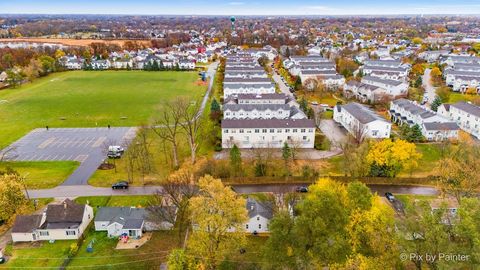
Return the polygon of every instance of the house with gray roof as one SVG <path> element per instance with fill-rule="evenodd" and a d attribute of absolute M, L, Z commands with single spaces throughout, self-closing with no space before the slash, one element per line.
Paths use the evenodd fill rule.
<path fill-rule="evenodd" d="M 405 124 L 411 126 L 417 125 L 421 128 L 423 137 L 430 141 L 439 141 L 449 139 L 458 139 L 458 132 L 459 126 L 447 118 L 439 114 L 420 105 L 413 101 L 405 99 L 399 99 L 391 102 L 389 112 L 392 121 L 400 125 Z"/>
<path fill-rule="evenodd" d="M 389 138 L 391 131 L 391 123 L 366 106 L 355 102 L 352 102 L 345 105 L 336 105 L 334 109 L 334 113 L 333 117 L 334 121 L 340 124 L 353 136 L 361 140 L 365 138 L 374 138 L 378 139 L 383 138 Z"/>
<path fill-rule="evenodd" d="M 49 204 L 45 212 L 39 215 L 20 215 L 16 217 L 11 234 L 13 242 L 24 242 L 39 241 L 43 240 L 47 241 L 54 240 L 71 240 L 78 239 L 83 233 L 93 218 L 93 209 L 89 205 L 79 204 L 66 198 L 62 203 L 56 204 Z"/>
<path fill-rule="evenodd" d="M 154 213 L 157 213 L 158 211 L 150 209 L 131 207 L 103 207 L 98 210 L 94 220 L 95 228 L 96 231 L 106 231 L 109 238 L 110 237 L 118 237 L 124 235 L 134 238 L 141 238 L 145 231 L 160 230 L 168 230 L 172 228 L 174 224 L 172 222 L 175 218 L 176 213 L 175 208 L 169 207 L 161 207 L 159 210 L 166 215 L 155 215 L 159 218 L 154 218 Z"/>
<path fill-rule="evenodd" d="M 246 208 L 248 212 L 248 216 L 249 220 L 245 225 L 245 230 L 250 233 L 256 234 L 257 233 L 268 233 L 268 225 L 270 221 L 273 217 L 273 204 L 269 202 L 264 202 L 248 197 L 247 199 Z"/>
<path fill-rule="evenodd" d="M 470 134 L 480 140 L 480 107 L 470 103 L 464 102 L 459 102 L 452 104 L 443 104 L 439 106 L 437 113 L 453 121 L 464 131 Z"/>

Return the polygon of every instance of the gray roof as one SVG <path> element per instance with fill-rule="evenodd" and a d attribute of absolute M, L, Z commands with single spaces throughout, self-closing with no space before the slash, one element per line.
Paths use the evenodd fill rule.
<path fill-rule="evenodd" d="M 382 66 L 387 65 L 391 66 L 396 65 L 394 66 L 399 66 L 403 63 L 399 60 L 367 60 L 369 61 L 365 61 L 365 66 Z"/>
<path fill-rule="evenodd" d="M 428 122 L 423 124 L 426 130 L 430 130 L 434 131 L 441 130 L 459 130 L 459 126 L 454 122 Z"/>
<path fill-rule="evenodd" d="M 454 104 L 449 105 L 451 106 L 475 116 L 480 117 L 480 107 L 469 103 L 463 102 L 458 102 Z"/>
<path fill-rule="evenodd" d="M 396 86 L 400 85 L 404 83 L 403 81 L 395 80 L 383 79 L 378 77 L 372 76 L 365 76 L 364 78 L 363 76 L 362 82 L 365 80 L 376 82 L 388 85 Z"/>
<path fill-rule="evenodd" d="M 59 204 L 51 204 L 47 206 L 46 215 L 46 223 L 82 223 L 85 209 L 85 205 L 81 204 L 78 204 L 73 201 L 66 199 L 65 201 Z"/>
<path fill-rule="evenodd" d="M 144 219 L 127 219 L 123 225 L 123 229 L 142 229 L 142 227 L 144 223 Z"/>
<path fill-rule="evenodd" d="M 246 206 L 248 213 L 249 218 L 252 218 L 258 215 L 263 217 L 267 219 L 272 219 L 273 217 L 273 204 L 269 202 L 261 202 L 249 197 L 248 196 Z"/>
<path fill-rule="evenodd" d="M 144 219 L 147 215 L 145 208 L 123 207 L 102 207 L 99 208 L 95 217 L 95 221 L 99 221 L 103 222 L 107 221 L 112 222 L 116 222 L 122 224 L 124 224 L 126 220 L 133 219 Z"/>
<path fill-rule="evenodd" d="M 226 104 L 222 107 L 224 111 L 230 110 L 231 111 L 238 111 L 242 110 L 247 111 L 251 111 L 256 110 L 261 111 L 272 110 L 270 111 L 286 110 L 290 111 L 290 106 L 287 104 Z"/>
<path fill-rule="evenodd" d="M 252 88 L 275 88 L 275 85 L 272 83 L 259 84 L 253 83 L 249 84 L 235 83 L 229 83 L 225 85 L 224 88 L 233 89 Z M 246 80 L 244 79 L 242 78 L 242 80 Z"/>
<path fill-rule="evenodd" d="M 430 111 L 416 104 L 409 100 L 405 99 L 401 98 L 403 99 L 399 99 L 392 101 L 395 104 L 403 108 L 411 113 L 411 114 L 418 115 L 423 119 L 435 116 L 436 114 L 432 111 Z"/>
<path fill-rule="evenodd" d="M 271 84 L 272 82 L 270 78 L 247 78 L 249 79 L 241 78 L 225 78 L 224 81 L 224 85 L 225 83 L 230 84 L 237 84 L 246 83 L 244 82 L 250 83 Z"/>
<path fill-rule="evenodd" d="M 34 230 L 40 227 L 40 223 L 42 218 L 42 215 L 17 215 L 13 226 L 12 229 L 12 233 L 30 233 Z"/>
<path fill-rule="evenodd" d="M 387 122 L 385 119 L 378 115 L 370 109 L 369 108 L 365 106 L 355 102 L 352 102 L 345 105 L 337 105 L 348 112 L 362 124 L 366 124 L 375 121 L 380 121 Z"/>
<path fill-rule="evenodd" d="M 315 122 L 311 119 L 254 119 L 236 120 L 224 119 L 221 124 L 222 128 L 315 128 Z"/>
<path fill-rule="evenodd" d="M 253 99 L 257 100 L 260 99 L 278 99 L 283 100 L 287 98 L 287 96 L 283 93 L 268 93 L 266 94 L 240 94 L 236 95 L 236 98 L 240 100 Z"/>

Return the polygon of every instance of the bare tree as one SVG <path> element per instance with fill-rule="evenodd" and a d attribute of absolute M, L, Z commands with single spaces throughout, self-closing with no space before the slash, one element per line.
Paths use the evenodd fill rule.
<path fill-rule="evenodd" d="M 160 113 L 160 117 L 156 120 L 154 125 L 152 129 L 157 136 L 161 139 L 170 143 L 172 147 L 173 157 L 173 165 L 176 170 L 179 166 L 178 149 L 178 136 L 181 132 L 180 131 L 180 123 L 182 118 L 180 112 L 181 106 L 176 106 L 182 103 L 179 99 L 176 99 L 172 102 L 168 102 L 164 104 L 162 112 Z"/>
<path fill-rule="evenodd" d="M 175 215 L 172 215 L 172 211 L 166 211 L 153 207 L 151 213 L 152 218 L 157 219 L 166 220 L 175 224 L 179 234 L 179 240 L 183 239 L 183 234 L 187 231 L 190 224 L 188 209 L 190 199 L 198 193 L 198 187 L 195 185 L 197 180 L 193 173 L 187 169 L 183 169 L 173 174 L 166 179 L 165 183 L 163 183 L 161 192 L 157 192 L 152 202 L 152 206 L 158 205 L 167 206 L 175 206 Z"/>
<path fill-rule="evenodd" d="M 147 133 L 148 129 L 145 127 L 141 127 L 138 132 L 136 142 L 135 140 L 133 149 L 136 157 L 135 161 L 137 162 L 137 168 L 141 171 L 143 184 L 145 184 L 145 176 L 153 171 L 153 167 L 151 155 L 150 150 L 149 152 L 150 146 L 150 141 L 148 140 Z"/>
<path fill-rule="evenodd" d="M 196 153 L 199 147 L 199 143 L 200 129 L 202 125 L 202 119 L 200 111 L 201 103 L 196 101 L 189 102 L 187 99 L 181 98 L 176 102 L 180 115 L 180 125 L 184 131 L 187 136 L 188 143 L 190 147 L 191 153 L 191 163 L 195 165 L 196 159 Z"/>

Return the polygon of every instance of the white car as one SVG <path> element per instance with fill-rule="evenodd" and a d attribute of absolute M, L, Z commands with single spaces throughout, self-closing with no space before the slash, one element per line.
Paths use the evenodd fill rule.
<path fill-rule="evenodd" d="M 319 103 L 315 101 L 312 101 L 311 104 L 314 105 L 318 105 Z"/>

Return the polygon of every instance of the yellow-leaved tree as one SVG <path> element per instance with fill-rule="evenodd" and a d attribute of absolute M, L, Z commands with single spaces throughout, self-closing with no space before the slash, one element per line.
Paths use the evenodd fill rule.
<path fill-rule="evenodd" d="M 23 192 L 23 186 L 21 182 L 20 176 L 13 174 L 7 174 L 3 175 L 0 175 L 0 221 L 8 222 L 14 219 L 15 215 L 23 212 L 27 206 L 27 200 Z"/>
<path fill-rule="evenodd" d="M 212 176 L 207 175 L 199 179 L 199 194 L 190 199 L 190 210 L 192 223 L 194 228 L 188 241 L 188 252 L 200 261 L 203 266 L 207 269 L 214 269 L 228 256 L 237 251 L 245 243 L 244 224 L 247 220 L 246 200 L 241 197 L 229 187 L 224 186 L 221 180 L 213 178 Z"/>
<path fill-rule="evenodd" d="M 370 165 L 370 175 L 373 176 L 392 177 L 396 177 L 398 173 L 405 169 L 411 172 L 414 168 L 418 167 L 418 160 L 422 157 L 421 153 L 417 152 L 415 144 L 400 139 L 393 141 L 390 139 L 384 139 L 384 140 L 372 143 L 372 144 L 366 158 Z"/>

